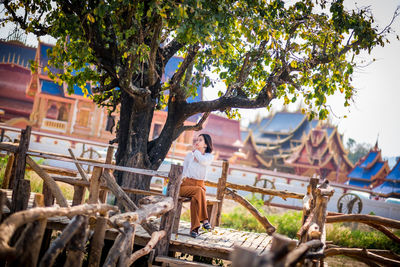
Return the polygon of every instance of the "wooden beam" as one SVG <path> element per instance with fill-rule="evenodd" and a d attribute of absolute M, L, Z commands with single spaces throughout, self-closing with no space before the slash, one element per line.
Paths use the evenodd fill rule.
<path fill-rule="evenodd" d="M 400 221 L 395 220 L 374 215 L 355 214 L 351 214 L 347 215 L 348 214 L 344 215 L 328 216 L 326 219 L 326 223 L 345 222 L 353 222 L 372 223 L 380 225 L 381 225 L 392 228 L 400 229 Z"/>
<path fill-rule="evenodd" d="M 250 212 L 261 224 L 266 230 L 267 234 L 271 235 L 275 232 L 276 228 L 272 225 L 270 223 L 266 217 L 261 215 L 255 207 L 248 201 L 236 193 L 227 188 L 226 187 L 225 192 L 226 194 L 230 195 L 233 199 L 234 200 L 239 203 L 243 206 L 250 211 Z"/>
<path fill-rule="evenodd" d="M 78 172 L 79 172 L 82 179 L 83 180 L 87 182 L 89 181 L 89 179 L 86 174 L 86 173 L 83 169 L 80 163 L 76 162 L 75 163 L 76 168 L 77 166 Z M 72 158 L 72 159 L 76 161 L 77 160 L 71 148 L 68 148 L 68 152 L 69 152 Z"/>
<path fill-rule="evenodd" d="M 101 217 L 97 217 L 96 224 L 91 242 L 90 243 L 91 249 L 90 249 L 88 266 L 91 267 L 96 267 L 100 266 L 100 262 L 102 251 L 104 245 L 104 241 L 107 224 L 107 218 L 100 216 Z"/>
<path fill-rule="evenodd" d="M 227 182 L 226 187 L 231 189 L 240 190 L 256 193 L 259 193 L 267 195 L 272 195 L 280 197 L 284 199 L 289 198 L 302 199 L 304 198 L 304 194 L 290 192 L 286 191 L 261 188 L 260 188 L 248 185 L 240 185 Z M 214 187 L 218 187 L 218 184 L 214 182 L 209 181 L 205 181 L 205 185 L 207 186 Z"/>
<path fill-rule="evenodd" d="M 91 178 L 90 178 L 89 197 L 88 203 L 91 204 L 93 204 L 98 203 L 99 199 L 100 184 L 100 180 L 103 170 L 103 169 L 98 167 L 94 167 Z"/>
<path fill-rule="evenodd" d="M 26 154 L 28 150 L 29 146 L 31 131 L 31 126 L 27 126 L 26 129 L 21 131 L 21 135 L 19 144 L 17 152 L 15 153 L 15 157 L 13 170 L 13 174 L 10 178 L 10 180 L 9 184 L 10 188 L 13 188 L 15 181 L 20 179 L 24 179 L 25 175 L 26 161 Z"/>
<path fill-rule="evenodd" d="M 166 236 L 159 241 L 157 245 L 156 251 L 156 255 L 162 255 L 164 256 L 168 254 L 171 235 L 174 221 L 175 213 L 173 209 L 162 216 L 160 226 L 160 230 L 166 230 Z M 179 166 L 172 164 L 169 175 L 169 181 L 167 191 L 167 195 L 173 199 L 173 207 L 177 207 L 177 205 L 182 177 L 183 166 Z"/>
<path fill-rule="evenodd" d="M 220 219 L 222 211 L 223 203 L 225 192 L 226 185 L 228 172 L 229 168 L 229 164 L 228 161 L 224 160 L 222 166 L 222 171 L 221 176 L 218 180 L 217 191 L 216 199 L 220 201 L 217 205 L 217 209 L 215 219 L 215 224 L 211 224 L 214 226 L 219 226 L 220 224 Z"/>
<path fill-rule="evenodd" d="M 32 168 L 44 181 L 45 182 L 55 198 L 58 204 L 62 207 L 69 207 L 68 203 L 63 195 L 61 190 L 53 179 L 43 170 L 40 167 L 35 161 L 28 156 L 27 155 L 26 160 L 26 161 Z"/>

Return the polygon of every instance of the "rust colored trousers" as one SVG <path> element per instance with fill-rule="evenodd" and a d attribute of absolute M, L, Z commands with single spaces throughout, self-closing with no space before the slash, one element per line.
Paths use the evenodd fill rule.
<path fill-rule="evenodd" d="M 180 189 L 180 196 L 185 197 L 190 197 L 191 199 L 190 207 L 191 221 L 191 231 L 192 231 L 200 227 L 200 222 L 204 220 L 208 220 L 207 208 L 206 195 L 206 189 L 203 180 L 198 180 L 190 178 L 185 178 L 182 183 Z"/>

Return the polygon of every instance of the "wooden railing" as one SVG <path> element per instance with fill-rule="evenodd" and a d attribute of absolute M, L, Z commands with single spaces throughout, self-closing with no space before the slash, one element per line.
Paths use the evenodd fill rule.
<path fill-rule="evenodd" d="M 65 247 L 69 242 L 67 264 L 81 266 L 88 216 L 93 216 L 96 222 L 94 238 L 91 243 L 89 266 L 98 266 L 105 232 L 108 224 L 119 230 L 119 234 L 107 256 L 106 263 L 111 266 L 118 260 L 128 266 L 140 257 L 152 251 L 159 255 L 167 255 L 174 218 L 173 208 L 177 206 L 182 167 L 173 164 L 169 173 L 112 165 L 113 146 L 109 148 L 105 161 L 75 157 L 70 149 L 70 156 L 60 154 L 29 150 L 30 128 L 22 131 L 19 144 L 11 143 L 0 143 L 0 150 L 7 151 L 9 156 L 2 187 L 6 189 L 13 189 L 11 204 L 6 199 L 4 191 L 0 191 L 0 221 L 8 214 L 2 214 L 4 204 L 9 207 L 11 215 L 0 223 L 0 258 L 13 265 L 23 265 L 39 262 L 41 266 L 48 265 L 54 261 L 59 252 L 55 247 Z M 285 257 L 279 261 L 289 265 L 300 263 L 315 265 L 315 259 L 321 259 L 332 255 L 343 254 L 378 264 L 400 264 L 399 259 L 385 256 L 387 252 L 363 251 L 326 247 L 325 223 L 344 221 L 354 221 L 366 223 L 382 232 L 399 244 L 400 238 L 393 234 L 388 228 L 400 229 L 400 222 L 371 215 L 348 215 L 327 213 L 327 204 L 334 191 L 327 181 L 318 186 L 318 179 L 311 178 L 306 194 L 227 183 L 229 164 L 225 160 L 222 164 L 222 173 L 216 184 L 207 180 L 206 185 L 217 188 L 218 209 L 215 224 L 219 225 L 224 197 L 230 197 L 248 209 L 270 234 L 275 233 L 276 228 L 245 199 L 234 191 L 240 190 L 285 198 L 304 199 L 302 226 L 298 233 L 299 243 L 294 245 L 293 241 L 275 234 L 271 253 L 278 255 L 285 249 Z M 168 189 L 166 198 L 158 192 L 119 187 L 110 170 L 116 170 L 145 175 L 150 178 L 154 176 L 169 179 Z M 38 259 L 38 252 L 45 234 L 46 220 L 55 216 L 67 216 L 72 219 L 59 238 L 53 241 L 42 258 Z M 30 157 L 38 157 L 75 163 L 81 178 L 64 176 L 51 176 Z M 35 171 L 44 181 L 42 193 L 35 196 L 35 208 L 27 210 L 30 193 L 29 180 L 24 179 L 26 165 Z M 140 223 L 151 235 L 151 239 L 147 246 L 141 250 L 131 253 L 132 243 L 135 228 Z M 70 184 L 75 188 L 71 208 L 55 181 Z M 103 204 L 109 191 L 113 193 L 124 212 L 114 206 Z M 126 193 L 145 195 L 140 210 L 130 199 Z M 160 228 L 156 228 L 145 219 L 154 215 L 162 215 Z M 232 258 L 244 259 L 246 254 L 253 261 L 258 257 L 238 249 Z M 83 170 L 82 165 L 88 165 L 94 168 L 91 177 Z M 34 221 L 23 231 L 17 231 L 18 227 Z M 87 204 L 83 204 L 86 189 L 90 192 Z M 274 263 L 275 258 L 268 257 L 263 261 Z M 52 207 L 54 199 L 61 208 Z M 35 239 L 26 233 L 35 233 Z"/>
<path fill-rule="evenodd" d="M 0 259 L 12 265 L 28 266 L 51 266 L 60 252 L 65 246 L 68 256 L 65 264 L 81 266 L 87 237 L 88 221 L 89 216 L 94 217 L 96 224 L 94 238 L 92 239 L 89 258 L 89 266 L 99 266 L 104 237 L 107 225 L 117 229 L 120 233 L 108 253 L 105 264 L 107 266 L 113 265 L 118 261 L 121 266 L 129 266 L 140 257 L 155 249 L 155 253 L 159 255 L 167 255 L 174 216 L 172 210 L 177 204 L 182 167 L 173 164 L 169 173 L 116 166 L 111 164 L 113 148 L 111 146 L 105 162 L 80 158 L 76 159 L 74 155 L 68 156 L 29 150 L 30 126 L 26 130 L 22 130 L 19 144 L 9 143 L 0 143 L 0 149 L 9 152 L 9 159 L 6 169 L 6 176 L 3 181 L 2 188 L 7 189 L 12 189 L 11 203 L 6 199 L 6 191 L 0 191 L 0 220 L 7 216 L 0 225 Z M 120 187 L 116 182 L 110 170 L 116 170 L 146 175 L 150 180 L 152 176 L 170 179 L 166 197 L 158 192 L 124 188 Z M 80 178 L 60 176 L 51 176 L 31 158 L 31 156 L 61 160 L 75 163 L 80 173 Z M 66 216 L 71 219 L 61 235 L 51 243 L 43 257 L 39 259 L 39 250 L 44 239 L 49 238 L 48 232 L 45 238 L 46 220 L 56 216 Z M 42 194 L 36 194 L 33 208 L 27 209 L 30 196 L 30 181 L 24 179 L 27 165 L 44 180 Z M 132 243 L 135 227 L 140 224 L 152 237 L 146 247 L 132 254 Z M 70 184 L 74 186 L 74 194 L 71 207 L 71 203 L 65 199 L 56 181 Z M 149 196 L 142 199 L 140 209 L 128 197 L 127 193 L 143 194 Z M 105 204 L 106 196 L 108 191 L 112 192 L 120 207 Z M 147 222 L 148 217 L 162 215 L 161 222 L 159 227 Z M 90 179 L 82 168 L 82 163 L 94 167 Z M 86 189 L 90 189 L 87 204 L 83 204 Z M 9 206 L 10 214 L 3 214 L 3 205 Z M 28 224 L 24 231 L 17 230 L 20 226 Z M 61 208 L 53 207 L 54 199 Z M 122 207 L 126 212 L 121 212 Z"/>

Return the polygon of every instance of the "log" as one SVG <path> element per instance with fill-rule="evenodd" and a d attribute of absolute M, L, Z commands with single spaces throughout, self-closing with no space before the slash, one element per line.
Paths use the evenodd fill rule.
<path fill-rule="evenodd" d="M 266 195 L 271 195 L 280 197 L 285 200 L 288 198 L 302 199 L 304 198 L 304 194 L 290 192 L 286 191 L 269 189 L 264 188 L 260 188 L 248 185 L 240 185 L 227 182 L 226 187 L 231 189 L 240 190 L 256 193 L 260 193 Z M 209 181 L 205 181 L 205 185 L 207 186 L 214 187 L 218 187 L 218 184 L 214 182 Z"/>
<path fill-rule="evenodd" d="M 141 224 L 147 221 L 150 216 L 158 216 L 166 213 L 174 208 L 173 203 L 173 199 L 170 197 L 165 197 L 158 196 L 160 202 L 143 205 L 134 212 L 127 212 L 120 214 L 115 215 L 110 218 L 110 221 L 116 225 L 122 226 L 124 222 L 134 223 Z"/>
<path fill-rule="evenodd" d="M 67 258 L 64 266 L 67 267 L 78 267 L 82 266 L 83 258 L 84 258 L 85 246 L 87 238 L 88 217 L 83 215 L 78 215 L 75 217 L 82 217 L 82 223 L 78 228 L 76 232 L 71 239 L 67 247 Z"/>
<path fill-rule="evenodd" d="M 114 147 L 113 146 L 109 146 L 107 150 L 107 153 L 105 163 L 107 164 L 111 164 L 113 160 L 114 151 Z M 108 200 L 107 199 L 108 191 L 106 190 L 101 190 L 100 193 L 99 197 L 101 202 L 104 203 Z M 105 169 L 104 171 L 110 172 L 110 170 Z"/>
<path fill-rule="evenodd" d="M 379 216 L 374 215 L 354 214 L 350 214 L 348 215 L 344 215 L 328 216 L 326 219 L 326 223 L 347 222 L 353 222 L 372 223 L 392 228 L 400 229 L 400 221 L 395 220 L 386 218 Z"/>
<path fill-rule="evenodd" d="M 97 267 L 100 265 L 100 261 L 102 252 L 102 249 L 104 245 L 104 241 L 107 224 L 107 218 L 103 217 L 98 217 L 96 221 L 96 224 L 91 242 L 90 241 L 91 247 L 89 257 L 89 262 L 88 266 L 91 267 Z"/>
<path fill-rule="evenodd" d="M 215 219 L 215 224 L 212 226 L 219 226 L 220 224 L 220 219 L 222 211 L 224 197 L 227 179 L 228 172 L 229 168 L 229 163 L 225 160 L 224 159 L 222 166 L 222 171 L 221 176 L 218 180 L 217 191 L 216 199 L 220 201 L 217 205 L 217 209 Z"/>
<path fill-rule="evenodd" d="M 9 256 L 15 255 L 15 249 L 10 247 L 8 243 L 15 230 L 22 225 L 28 223 L 38 220 L 47 218 L 55 216 L 73 216 L 81 214 L 82 215 L 93 215 L 97 213 L 97 212 L 104 213 L 111 210 L 116 212 L 118 208 L 114 206 L 105 204 L 86 204 L 68 208 L 48 207 L 44 208 L 40 207 L 22 211 L 15 213 L 11 215 L 0 224 L 0 259 Z"/>
<path fill-rule="evenodd" d="M 301 244 L 295 249 L 288 253 L 286 257 L 285 264 L 283 265 L 288 266 L 295 266 L 296 263 L 300 261 L 306 256 L 306 252 L 310 250 L 311 249 L 317 249 L 322 247 L 323 243 L 319 240 L 313 240 L 305 243 Z"/>
<path fill-rule="evenodd" d="M 38 164 L 32 159 L 28 156 L 27 158 L 26 156 L 26 161 L 32 168 L 44 181 L 49 188 L 56 200 L 58 204 L 62 207 L 67 207 L 69 206 L 60 189 L 56 183 L 46 172 L 42 170 Z"/>
<path fill-rule="evenodd" d="M 130 264 L 128 264 L 129 260 L 130 255 L 131 256 L 133 248 L 134 243 L 134 239 L 136 227 L 135 225 L 131 225 L 127 224 L 125 225 L 124 226 L 124 231 L 126 236 L 125 239 L 124 246 L 120 249 L 123 249 L 118 262 L 118 267 L 123 267 L 130 266 Z"/>
<path fill-rule="evenodd" d="M 12 192 L 11 213 L 14 213 L 22 210 L 26 210 L 27 209 L 30 196 L 30 181 L 25 179 L 16 179 L 14 183 L 14 188 Z"/>
<path fill-rule="evenodd" d="M 136 205 L 129 197 L 121 188 L 117 183 L 114 178 L 113 175 L 106 171 L 104 171 L 102 175 L 102 177 L 105 181 L 108 187 L 117 199 L 118 201 L 126 210 L 130 211 L 134 211 L 139 208 Z"/>
<path fill-rule="evenodd" d="M 159 241 L 156 248 L 156 255 L 160 255 L 165 256 L 168 254 L 171 235 L 175 216 L 174 210 L 170 210 L 162 216 L 160 226 L 160 230 L 166 230 L 166 236 Z M 177 207 L 177 202 L 178 202 L 180 186 L 181 185 L 183 166 L 172 165 L 169 174 L 169 181 L 167 189 L 167 196 L 172 198 L 173 202 L 172 203 L 172 207 Z"/>
<path fill-rule="evenodd" d="M 400 261 L 387 258 L 383 257 L 371 252 L 370 251 L 366 249 L 356 248 L 329 248 L 324 251 L 324 256 L 327 257 L 338 255 L 343 255 L 351 257 L 362 258 L 367 259 L 373 261 L 377 263 L 383 264 L 387 266 L 400 266 Z"/>
<path fill-rule="evenodd" d="M 73 197 L 72 206 L 80 205 L 84 203 L 85 194 L 86 190 L 86 188 L 82 186 L 74 186 L 74 193 Z"/>
<path fill-rule="evenodd" d="M 89 179 L 86 174 L 86 173 L 83 169 L 80 163 L 76 162 L 75 163 L 76 168 L 77 166 L 78 172 L 79 172 L 82 179 L 83 180 L 87 182 L 89 181 Z M 77 160 L 71 148 L 68 148 L 68 152 L 70 153 L 72 159 L 76 161 Z"/>
<path fill-rule="evenodd" d="M 52 178 L 56 181 L 63 182 L 74 186 L 89 187 L 91 183 L 80 180 L 80 179 L 69 177 L 56 176 L 52 176 Z M 148 195 L 158 195 L 162 196 L 164 194 L 157 192 L 148 191 L 137 189 L 133 189 L 125 187 L 120 187 L 124 192 L 137 194 Z M 102 182 L 100 185 L 100 189 L 110 190 L 110 189 L 107 185 L 103 185 Z"/>
<path fill-rule="evenodd" d="M 159 241 L 160 240 L 166 235 L 166 231 L 162 230 L 160 231 L 154 232 L 151 236 L 150 240 L 146 245 L 145 247 L 133 253 L 129 258 L 128 264 L 125 266 L 131 266 L 136 260 L 145 255 L 149 254 Z"/>
<path fill-rule="evenodd" d="M 72 177 L 76 177 L 77 175 L 77 171 L 63 168 L 50 166 L 46 165 L 39 165 L 41 168 L 49 174 L 63 175 Z M 34 170 L 29 166 L 27 166 L 26 170 Z"/>
<path fill-rule="evenodd" d="M 250 212 L 262 225 L 265 228 L 268 235 L 272 235 L 275 232 L 276 228 L 272 225 L 270 223 L 266 217 L 261 215 L 255 207 L 248 201 L 236 193 L 227 188 L 225 190 L 225 194 L 227 194 L 231 196 L 233 200 L 234 200 L 239 203 L 243 206 L 250 211 Z"/>
<path fill-rule="evenodd" d="M 46 183 L 43 183 L 42 189 L 42 193 L 44 196 L 44 204 L 46 207 L 50 207 L 54 205 L 54 201 L 55 199 L 52 193 L 51 194 L 51 189 L 49 187 Z"/>
<path fill-rule="evenodd" d="M 4 206 L 6 205 L 7 197 L 7 193 L 5 191 L 1 190 L 0 191 L 0 222 L 2 222 Z"/>
<path fill-rule="evenodd" d="M 12 169 L 14 164 L 15 156 L 14 154 L 10 154 L 8 159 L 4 175 L 4 177 L 2 185 L 3 190 L 4 189 L 8 189 L 10 184 L 10 181 L 12 173 Z"/>
<path fill-rule="evenodd" d="M 90 178 L 89 197 L 88 203 L 90 204 L 94 204 L 98 203 L 99 199 L 100 182 L 100 178 L 102 174 L 103 171 L 102 168 L 96 167 L 94 167 L 91 178 Z"/>
<path fill-rule="evenodd" d="M 51 243 L 50 247 L 46 252 L 41 260 L 39 264 L 39 267 L 44 267 L 53 266 L 54 263 L 57 257 L 64 248 L 66 245 L 72 238 L 80 229 L 81 225 L 84 224 L 85 220 L 85 216 L 77 215 L 71 221 L 64 229 L 61 235 L 55 240 Z"/>
<path fill-rule="evenodd" d="M 29 146 L 31 131 L 31 126 L 27 126 L 25 130 L 21 130 L 21 135 L 19 144 L 17 152 L 15 153 L 15 157 L 13 170 L 13 174 L 10 179 L 9 184 L 12 188 L 14 188 L 14 184 L 17 180 L 24 179 L 25 175 L 26 159 L 26 154 L 28 150 Z"/>
<path fill-rule="evenodd" d="M 16 259 L 10 264 L 13 266 L 29 266 L 36 267 L 38 259 L 44 234 L 46 229 L 47 219 L 42 219 L 33 222 L 27 225 L 24 230 L 20 238 L 17 242 L 15 246 L 17 254 Z M 44 207 L 44 199 L 42 194 L 35 194 L 34 206 L 39 207 Z"/>
<path fill-rule="evenodd" d="M 123 222 L 124 231 L 119 234 L 115 240 L 113 245 L 111 248 L 103 265 L 103 267 L 114 266 L 117 262 L 118 259 L 123 252 L 126 246 L 126 243 L 129 242 L 128 238 L 132 238 L 133 233 L 134 229 L 128 222 Z"/>
<path fill-rule="evenodd" d="M 371 223 L 367 223 L 369 226 L 374 228 L 379 231 L 380 231 L 384 234 L 389 238 L 395 242 L 398 243 L 400 243 L 400 238 L 387 228 L 384 226 L 377 224 Z"/>
<path fill-rule="evenodd" d="M 0 150 L 2 150 L 7 151 L 12 153 L 16 153 L 18 149 L 18 144 L 17 144 L 10 142 L 0 142 Z"/>

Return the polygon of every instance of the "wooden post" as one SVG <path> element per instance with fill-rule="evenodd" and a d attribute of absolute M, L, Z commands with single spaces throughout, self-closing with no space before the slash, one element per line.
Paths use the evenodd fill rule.
<path fill-rule="evenodd" d="M 219 226 L 220 224 L 220 220 L 222 209 L 225 191 L 227 179 L 227 176 L 229 168 L 229 162 L 225 160 L 224 159 L 222 166 L 222 171 L 221 176 L 218 180 L 217 194 L 216 197 L 219 202 L 217 205 L 217 212 L 215 222 L 215 226 Z"/>
<path fill-rule="evenodd" d="M 3 189 L 8 189 L 10 185 L 10 181 L 12 173 L 15 157 L 14 153 L 11 153 L 9 156 L 5 171 L 2 186 Z"/>
<path fill-rule="evenodd" d="M 160 230 L 166 230 L 166 236 L 160 240 L 157 245 L 156 251 L 156 255 L 162 255 L 166 256 L 168 254 L 170 241 L 175 214 L 175 210 L 174 209 L 162 215 L 160 226 Z M 167 196 L 172 197 L 173 201 L 174 207 L 177 207 L 180 187 L 181 183 L 183 167 L 176 165 L 172 165 L 169 174 L 169 181 L 167 191 Z"/>
<path fill-rule="evenodd" d="M 34 267 L 37 263 L 42 242 L 46 227 L 47 222 L 46 218 L 35 221 L 35 222 L 28 224 L 20 238 L 15 246 L 18 254 L 14 261 L 9 266 L 30 266 Z M 44 199 L 42 194 L 35 194 L 34 203 L 35 207 L 44 207 Z"/>
<path fill-rule="evenodd" d="M 106 161 L 105 159 L 105 164 L 112 164 L 113 157 L 114 153 L 114 148 L 113 146 L 109 146 L 107 150 Z M 103 189 L 100 192 L 99 197 L 101 202 L 104 203 L 106 202 L 107 198 L 108 191 Z M 108 172 L 111 170 L 103 170 Z"/>
<path fill-rule="evenodd" d="M 22 210 L 26 210 L 27 209 L 30 195 L 30 181 L 25 179 L 17 179 L 14 184 L 14 188 L 12 192 L 12 194 L 11 213 L 14 213 Z"/>
<path fill-rule="evenodd" d="M 0 138 L 0 142 L 3 142 L 5 130 L 3 129 L 1 129 Z"/>
<path fill-rule="evenodd" d="M 2 222 L 3 212 L 3 208 L 6 204 L 7 199 L 7 195 L 5 191 L 1 190 L 0 191 L 0 223 Z"/>
<path fill-rule="evenodd" d="M 80 205 L 84 203 L 84 199 L 86 190 L 86 187 L 82 186 L 74 185 L 74 192 L 72 206 Z"/>
<path fill-rule="evenodd" d="M 9 187 L 12 189 L 14 186 L 15 181 L 19 179 L 24 179 L 25 174 L 26 160 L 26 152 L 28 151 L 30 139 L 31 131 L 31 126 L 27 126 L 26 129 L 21 131 L 21 136 L 18 149 L 16 154 L 15 157 L 14 163 L 13 174 L 10 178 Z"/>
<path fill-rule="evenodd" d="M 99 167 L 94 167 L 91 178 L 90 178 L 89 197 L 88 204 L 97 204 L 99 199 L 100 182 L 100 178 L 102 174 L 103 169 Z"/>
<path fill-rule="evenodd" d="M 101 257 L 102 251 L 104 244 L 105 233 L 107 225 L 107 220 L 105 217 L 99 216 L 101 217 L 97 217 L 96 224 L 91 242 L 91 247 L 89 257 L 89 262 L 88 266 L 91 267 L 98 267 L 100 264 Z"/>
<path fill-rule="evenodd" d="M 54 205 L 54 201 L 55 199 L 52 193 L 51 194 L 51 190 L 48 185 L 44 182 L 43 183 L 42 189 L 42 193 L 44 196 L 44 203 L 45 207 L 49 207 Z"/>
<path fill-rule="evenodd" d="M 80 215 L 77 216 L 83 216 L 84 218 L 82 223 L 76 233 L 72 238 L 69 243 L 67 247 L 67 259 L 64 266 L 69 267 L 78 267 L 82 266 L 82 263 L 85 251 L 85 245 L 87 237 L 88 216 Z"/>

